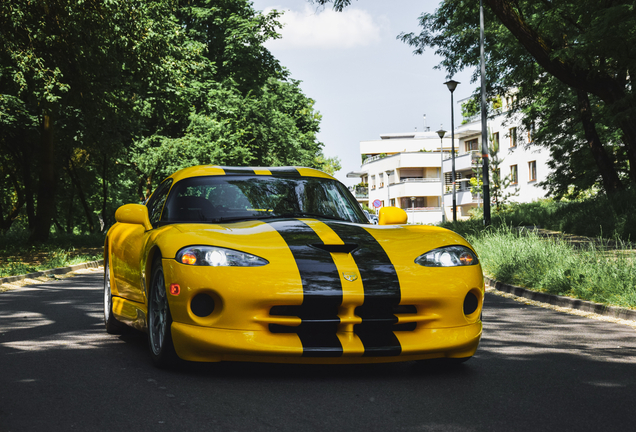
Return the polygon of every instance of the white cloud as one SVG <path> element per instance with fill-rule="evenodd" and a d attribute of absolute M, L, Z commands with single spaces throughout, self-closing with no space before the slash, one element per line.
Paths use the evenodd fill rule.
<path fill-rule="evenodd" d="M 376 19 L 366 11 L 354 8 L 348 8 L 341 12 L 336 12 L 327 8 L 320 10 L 306 4 L 302 11 L 286 10 L 280 21 L 285 25 L 280 31 L 282 38 L 274 41 L 270 41 L 271 46 L 277 49 L 291 49 L 306 48 L 329 49 L 337 48 L 344 49 L 371 45 L 378 42 L 387 27 L 386 19 Z"/>

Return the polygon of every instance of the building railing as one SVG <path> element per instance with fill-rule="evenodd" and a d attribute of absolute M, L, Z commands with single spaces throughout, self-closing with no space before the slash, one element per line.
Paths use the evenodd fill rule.
<path fill-rule="evenodd" d="M 436 178 L 402 178 L 400 179 L 400 183 L 418 183 L 435 182 L 439 182 L 442 180 L 438 177 L 434 177 Z"/>
<path fill-rule="evenodd" d="M 458 158 L 468 157 L 466 156 L 470 154 L 471 160 L 471 164 L 474 165 L 478 165 L 480 157 L 481 157 L 480 152 L 481 151 L 476 150 L 472 150 L 468 152 L 461 154 L 457 154 L 457 149 L 455 158 L 456 162 Z M 444 160 L 449 160 L 453 157 L 452 156 L 450 151 L 447 156 L 445 154 Z"/>
<path fill-rule="evenodd" d="M 362 163 L 362 165 L 381 159 L 382 159 L 387 156 L 385 155 L 378 155 L 370 157 L 369 157 L 365 159 Z"/>
<path fill-rule="evenodd" d="M 415 211 L 418 212 L 431 212 L 435 211 L 438 212 L 442 210 L 442 208 L 440 207 L 411 207 L 407 208 L 403 208 L 407 212 Z"/>

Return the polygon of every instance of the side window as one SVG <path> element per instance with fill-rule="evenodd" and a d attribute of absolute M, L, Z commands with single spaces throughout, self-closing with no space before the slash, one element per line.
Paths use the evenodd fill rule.
<path fill-rule="evenodd" d="M 160 220 L 162 210 L 172 183 L 172 179 L 168 179 L 159 185 L 151 197 L 146 204 L 148 208 L 149 218 L 151 223 L 155 228 Z"/>

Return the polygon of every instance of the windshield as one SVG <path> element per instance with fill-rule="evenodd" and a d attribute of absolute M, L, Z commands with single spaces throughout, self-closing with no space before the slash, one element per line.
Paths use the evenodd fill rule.
<path fill-rule="evenodd" d="M 274 218 L 297 218 L 304 217 L 334 219 L 358 223 L 368 223 L 359 205 L 344 185 L 337 181 L 329 179 L 308 177 L 286 178 L 267 176 L 207 176 L 188 178 L 177 182 L 171 189 L 161 216 L 161 223 L 188 222 L 220 222 L 234 220 Z"/>

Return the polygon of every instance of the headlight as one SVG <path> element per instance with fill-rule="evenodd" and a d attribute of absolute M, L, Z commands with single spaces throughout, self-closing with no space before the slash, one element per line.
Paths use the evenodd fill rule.
<path fill-rule="evenodd" d="M 428 267 L 442 267 L 463 266 L 478 265 L 478 259 L 474 252 L 465 246 L 447 246 L 429 251 L 415 259 L 415 262 L 420 265 Z"/>
<path fill-rule="evenodd" d="M 230 249 L 208 246 L 192 246 L 181 249 L 176 256 L 176 260 L 180 263 L 189 265 L 206 266 L 229 266 L 252 267 L 267 265 L 268 261 L 257 256 Z"/>

